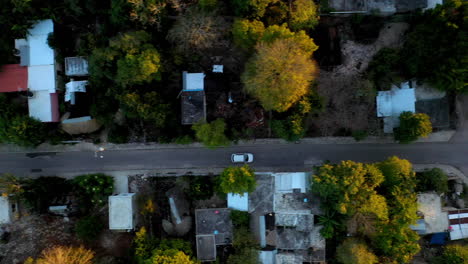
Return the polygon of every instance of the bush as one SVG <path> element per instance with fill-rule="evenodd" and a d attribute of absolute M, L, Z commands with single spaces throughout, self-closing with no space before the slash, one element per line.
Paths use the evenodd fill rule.
<path fill-rule="evenodd" d="M 114 181 L 113 177 L 109 176 L 99 173 L 95 174 L 90 174 L 77 176 L 72 182 L 77 185 L 78 188 L 83 200 L 87 203 L 94 206 L 101 206 L 106 204 L 108 196 L 113 194 L 113 187 Z"/>
<path fill-rule="evenodd" d="M 189 180 L 189 187 L 187 191 L 187 194 L 191 200 L 204 200 L 209 199 L 213 196 L 214 190 L 214 184 L 212 178 L 209 176 L 187 176 Z"/>
<path fill-rule="evenodd" d="M 434 264 L 466 264 L 468 259 L 468 245 L 464 245 L 452 244 L 453 245 L 449 245 L 445 246 L 444 250 L 442 255 L 436 257 L 429 263 Z"/>
<path fill-rule="evenodd" d="M 125 126 L 114 125 L 110 128 L 108 136 L 108 141 L 112 143 L 121 144 L 127 143 L 129 138 L 129 131 L 127 127 Z"/>
<path fill-rule="evenodd" d="M 352 132 L 352 136 L 356 141 L 360 141 L 366 139 L 368 136 L 368 132 L 363 130 L 357 130 Z"/>
<path fill-rule="evenodd" d="M 206 123 L 200 122 L 193 125 L 192 128 L 195 132 L 196 138 L 204 145 L 209 148 L 214 148 L 224 146 L 228 146 L 230 142 L 228 138 L 227 138 L 225 134 L 226 126 L 224 119 L 217 119 L 210 123 Z"/>
<path fill-rule="evenodd" d="M 86 216 L 78 220 L 78 221 L 75 226 L 75 231 L 78 237 L 79 238 L 86 242 L 90 242 L 95 241 L 100 233 L 104 227 L 98 216 Z"/>
<path fill-rule="evenodd" d="M 371 252 L 368 247 L 364 242 L 351 238 L 345 240 L 337 249 L 337 259 L 340 263 L 347 264 L 373 264 L 378 263 L 378 259 L 376 255 Z"/>
<path fill-rule="evenodd" d="M 298 114 L 294 114 L 290 116 L 285 120 L 272 120 L 271 125 L 272 130 L 275 135 L 287 141 L 293 142 L 298 140 L 302 138 L 306 131 L 304 125 L 304 117 Z"/>
<path fill-rule="evenodd" d="M 188 135 L 184 135 L 186 136 L 177 137 L 174 141 L 174 143 L 178 144 L 187 145 L 193 143 L 193 141 L 194 141 L 192 137 Z"/>
<path fill-rule="evenodd" d="M 48 209 L 52 202 L 58 199 L 62 199 L 72 191 L 72 186 L 69 180 L 63 178 L 57 177 L 40 177 L 36 179 L 27 180 L 24 184 L 24 191 L 23 196 L 26 203 L 31 209 L 39 213 L 46 213 Z"/>
<path fill-rule="evenodd" d="M 232 220 L 234 227 L 239 228 L 249 228 L 250 218 L 250 214 L 247 212 L 236 210 L 232 210 L 230 214 L 230 219 Z"/>
<path fill-rule="evenodd" d="M 395 139 L 401 143 L 405 144 L 410 143 L 416 140 L 420 137 L 427 137 L 432 131 L 432 126 L 430 118 L 427 114 L 420 113 L 414 114 L 410 112 L 403 112 L 399 117 L 400 123 L 400 127 L 395 128 L 394 135 Z"/>
<path fill-rule="evenodd" d="M 433 168 L 433 169 L 422 172 L 417 174 L 417 191 L 423 192 L 430 191 L 434 191 L 439 194 L 448 193 L 448 178 L 446 174 L 441 169 L 437 168 Z"/>

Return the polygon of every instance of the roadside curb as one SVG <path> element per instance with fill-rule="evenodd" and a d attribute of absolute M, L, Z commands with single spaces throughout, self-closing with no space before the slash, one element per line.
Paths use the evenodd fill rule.
<path fill-rule="evenodd" d="M 110 143 L 96 144 L 88 142 L 82 142 L 72 145 L 51 145 L 47 143 L 42 144 L 35 148 L 27 148 L 9 144 L 4 144 L 0 145 L 0 153 L 19 153 L 42 152 L 61 152 L 86 151 L 97 152 L 100 148 L 104 148 L 106 151 L 117 150 L 143 150 L 166 149 L 202 148 L 206 148 L 200 143 L 194 143 L 185 145 L 177 144 L 141 143 L 117 144 Z M 272 138 L 257 139 L 244 141 L 244 140 L 239 141 L 231 146 L 249 146 L 275 144 L 399 144 L 394 141 L 392 136 L 386 136 L 384 137 L 369 137 L 361 141 L 357 141 L 352 137 L 328 137 L 304 138 L 297 142 L 288 142 L 282 139 Z M 427 138 L 420 139 L 415 143 L 432 142 L 448 142 L 455 133 L 455 129 L 433 133 Z"/>

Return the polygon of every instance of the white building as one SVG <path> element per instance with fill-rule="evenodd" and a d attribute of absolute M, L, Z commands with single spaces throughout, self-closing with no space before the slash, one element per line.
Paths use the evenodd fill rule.
<path fill-rule="evenodd" d="M 13 207 L 9 200 L 8 196 L 0 196 L 0 224 L 6 224 L 11 223 L 11 222 L 13 218 Z"/>
<path fill-rule="evenodd" d="M 20 66 L 27 66 L 27 87 L 29 92 L 28 105 L 30 117 L 35 118 L 43 122 L 59 122 L 58 100 L 56 92 L 56 75 L 54 50 L 48 46 L 47 40 L 50 33 L 53 33 L 54 29 L 53 21 L 50 19 L 38 21 L 29 31 L 26 39 L 19 39 L 15 40 L 15 48 L 20 51 L 21 62 Z"/>
<path fill-rule="evenodd" d="M 124 193 L 116 195 L 109 196 L 109 230 L 128 231 L 135 229 L 136 219 L 136 201 L 134 193 Z"/>

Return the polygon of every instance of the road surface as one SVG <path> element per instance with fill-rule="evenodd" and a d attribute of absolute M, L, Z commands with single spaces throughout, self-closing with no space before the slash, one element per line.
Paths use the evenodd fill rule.
<path fill-rule="evenodd" d="M 56 175 L 66 173 L 75 173 L 95 171 L 107 171 L 150 170 L 185 169 L 189 171 L 199 169 L 212 169 L 221 168 L 231 165 L 230 156 L 233 153 L 252 152 L 255 158 L 252 166 L 260 171 L 290 171 L 307 169 L 318 162 L 327 160 L 334 162 L 345 160 L 351 160 L 363 162 L 371 162 L 380 161 L 390 156 L 395 155 L 409 160 L 413 163 L 425 164 L 434 163 L 453 165 L 468 175 L 468 143 L 416 143 L 407 145 L 393 144 L 302 144 L 262 144 L 235 146 L 212 150 L 198 147 L 154 149 L 150 150 L 107 150 L 97 154 L 90 151 L 84 151 L 45 153 L 0 153 L 0 173 L 9 172 L 18 175 Z"/>

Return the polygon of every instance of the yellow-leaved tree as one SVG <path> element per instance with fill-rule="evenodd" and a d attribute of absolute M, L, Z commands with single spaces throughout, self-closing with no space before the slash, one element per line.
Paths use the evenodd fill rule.
<path fill-rule="evenodd" d="M 357 240 L 353 238 L 347 238 L 337 249 L 337 259 L 340 263 L 347 264 L 374 264 L 378 263 L 378 259 L 374 253 L 372 253 L 364 242 Z"/>
<path fill-rule="evenodd" d="M 287 110 L 307 94 L 310 86 L 317 72 L 317 66 L 311 58 L 312 51 L 306 50 L 298 43 L 297 38 L 277 38 L 271 42 L 267 41 L 263 41 L 257 44 L 257 53 L 250 59 L 242 76 L 242 80 L 246 91 L 258 99 L 262 105 L 264 109 L 268 111 L 273 110 L 279 112 L 283 112 Z"/>
<path fill-rule="evenodd" d="M 169 249 L 165 250 L 156 250 L 151 258 L 147 263 L 150 264 L 196 264 L 197 262 L 193 260 L 183 252 L 181 251 L 176 250 L 172 249 Z"/>
<path fill-rule="evenodd" d="M 41 255 L 35 262 L 32 258 L 28 258 L 26 263 L 37 264 L 91 264 L 94 257 L 94 252 L 83 247 L 82 246 L 78 247 L 56 246 L 42 251 Z"/>

